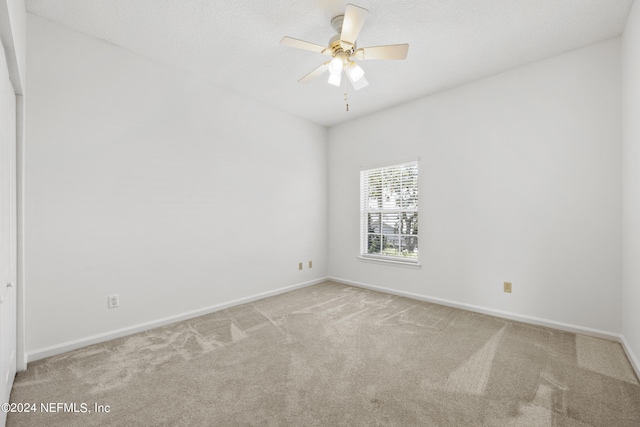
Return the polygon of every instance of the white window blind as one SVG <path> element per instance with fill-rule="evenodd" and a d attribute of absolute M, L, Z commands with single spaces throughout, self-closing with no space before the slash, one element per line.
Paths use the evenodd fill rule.
<path fill-rule="evenodd" d="M 418 161 L 372 169 L 360 171 L 361 249 L 361 256 L 386 259 L 397 261 L 418 262 Z"/>

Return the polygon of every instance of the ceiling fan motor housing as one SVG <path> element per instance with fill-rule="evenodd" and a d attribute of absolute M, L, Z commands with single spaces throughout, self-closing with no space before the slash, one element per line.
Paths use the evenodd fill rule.
<path fill-rule="evenodd" d="M 344 15 L 338 15 L 331 20 L 331 24 L 333 28 L 337 34 L 332 37 L 329 41 L 329 49 L 331 50 L 334 57 L 338 52 L 343 51 L 347 52 L 349 56 L 354 53 L 356 49 L 355 40 L 353 44 L 341 40 L 342 31 L 344 20 Z"/>

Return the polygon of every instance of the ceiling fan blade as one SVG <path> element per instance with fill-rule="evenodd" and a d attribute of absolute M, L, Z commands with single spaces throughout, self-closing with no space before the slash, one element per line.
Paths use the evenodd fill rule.
<path fill-rule="evenodd" d="M 301 49 L 307 50 L 319 53 L 323 53 L 327 48 L 323 46 L 286 36 L 281 39 L 280 43 L 286 46 Z"/>
<path fill-rule="evenodd" d="M 303 77 L 297 82 L 302 83 L 307 83 L 319 76 L 323 74 L 328 68 L 329 65 L 331 61 L 327 61 Z"/>
<path fill-rule="evenodd" d="M 408 44 L 398 44 L 396 45 L 390 45 L 371 47 L 357 49 L 352 57 L 362 60 L 373 60 L 377 59 L 384 60 L 402 60 L 407 57 L 409 46 Z"/>
<path fill-rule="evenodd" d="M 368 10 L 351 4 L 348 4 L 344 15 L 340 40 L 348 43 L 354 45 L 362 27 L 368 15 Z"/>

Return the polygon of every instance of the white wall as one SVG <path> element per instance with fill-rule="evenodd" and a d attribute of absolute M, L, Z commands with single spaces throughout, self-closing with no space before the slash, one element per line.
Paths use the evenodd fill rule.
<path fill-rule="evenodd" d="M 640 59 L 638 55 L 640 48 L 640 5 L 635 2 L 628 19 L 622 41 L 623 144 L 623 289 L 622 293 L 623 309 L 623 334 L 625 338 L 637 371 L 640 371 L 640 122 L 638 118 L 640 114 Z"/>
<path fill-rule="evenodd" d="M 112 45 L 81 35 L 35 16 L 28 15 L 28 77 L 29 93 L 26 162 L 27 352 L 37 358 L 69 342 L 155 320 L 326 277 L 327 129 L 214 87 L 178 71 L 153 63 Z M 107 310 L 107 295 L 119 293 L 121 308 Z M 305 261 L 305 270 L 297 271 L 299 261 Z M 306 268 L 306 261 L 313 260 L 313 269 Z"/>
<path fill-rule="evenodd" d="M 0 0 L 0 37 L 6 56 L 7 63 L 15 93 L 19 95 L 23 95 L 26 78 L 26 12 L 24 0 Z"/>
<path fill-rule="evenodd" d="M 334 278 L 495 310 L 612 333 L 621 333 L 621 140 L 620 39 L 615 39 L 545 60 L 329 129 L 329 272 Z M 422 266 L 420 270 L 361 262 L 357 258 L 359 247 L 359 168 L 403 161 L 420 157 L 420 259 Z M 513 281 L 513 294 L 502 293 L 503 281 Z"/>

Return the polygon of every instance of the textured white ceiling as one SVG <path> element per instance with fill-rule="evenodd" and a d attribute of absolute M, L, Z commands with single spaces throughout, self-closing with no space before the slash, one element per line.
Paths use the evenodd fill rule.
<path fill-rule="evenodd" d="M 325 61 L 326 57 L 307 51 L 281 46 L 278 41 L 285 35 L 324 45 L 334 33 L 330 23 L 332 17 L 343 13 L 348 1 L 329 0 L 26 0 L 28 11 L 70 28 L 107 41 L 150 59 L 193 74 L 220 86 L 320 124 L 329 126 L 480 78 L 617 36 L 622 33 L 633 0 L 351 0 L 354 4 L 369 9 L 369 16 L 358 38 L 358 47 L 403 43 L 411 44 L 406 61 L 361 61 L 370 85 L 357 92 L 349 90 L 350 112 L 345 112 L 342 89 L 328 85 L 324 76 L 309 84 L 298 84 L 298 79 Z"/>

